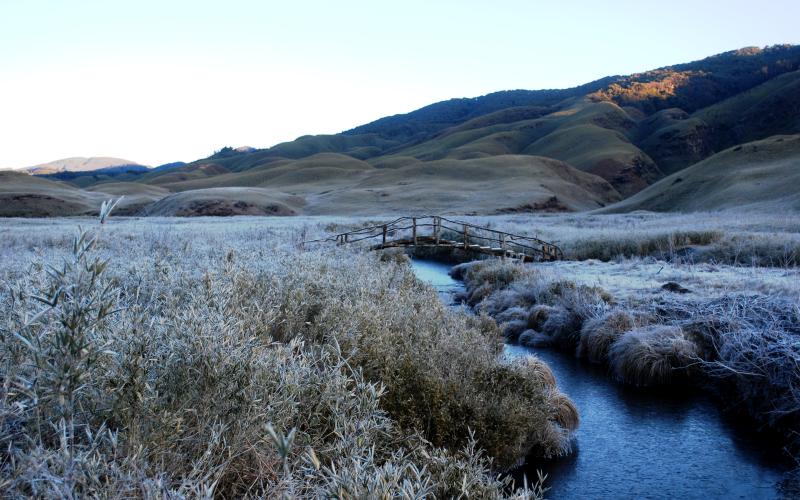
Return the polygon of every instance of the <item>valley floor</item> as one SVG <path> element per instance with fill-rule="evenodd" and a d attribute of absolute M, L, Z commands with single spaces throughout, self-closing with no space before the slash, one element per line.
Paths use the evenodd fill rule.
<path fill-rule="evenodd" d="M 101 227 L 95 219 L 7 219 L 0 221 L 0 301 L 3 369 L 2 420 L 3 492 L 13 495 L 58 496 L 70 492 L 144 496 L 167 492 L 190 495 L 212 490 L 221 495 L 365 495 L 405 488 L 409 494 L 495 496 L 509 494 L 508 486 L 494 476 L 528 457 L 569 454 L 579 415 L 541 360 L 511 367 L 499 361 L 504 337 L 494 321 L 449 309 L 398 259 L 387 259 L 358 248 L 303 242 L 382 220 L 374 217 L 113 218 Z M 472 303 L 497 318 L 505 330 L 509 321 L 529 321 L 530 307 L 504 291 L 515 286 L 543 292 L 554 284 L 580 291 L 583 284 L 609 306 L 595 307 L 584 295 L 576 306 L 594 319 L 616 309 L 688 311 L 701 304 L 706 315 L 728 310 L 714 302 L 738 295 L 759 304 L 781 303 L 789 318 L 800 308 L 800 222 L 787 216 L 727 213 L 682 215 L 639 213 L 627 215 L 516 215 L 463 218 L 482 225 L 557 242 L 565 251 L 566 261 L 532 265 L 502 264 L 468 283 Z M 800 360 L 800 338 L 790 332 L 779 338 L 783 351 L 773 351 L 770 377 L 787 361 Z M 770 422 L 796 422 L 798 407 L 787 400 Z M 74 242 L 79 226 L 88 231 L 89 240 Z M 800 374 L 782 372 L 789 383 Z M 536 489 L 518 495 L 542 496 Z"/>

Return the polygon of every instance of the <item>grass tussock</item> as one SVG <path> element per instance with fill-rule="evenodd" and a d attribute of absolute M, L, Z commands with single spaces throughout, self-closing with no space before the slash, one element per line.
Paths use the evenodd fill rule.
<path fill-rule="evenodd" d="M 500 361 L 499 335 L 493 322 L 450 311 L 402 265 L 381 262 L 375 255 L 298 253 L 293 245 L 272 247 L 269 259 L 252 259 L 262 242 L 240 243 L 241 248 L 197 244 L 168 233 L 119 233 L 111 225 L 99 240 L 83 232 L 68 252 L 52 247 L 58 258 L 33 264 L 25 273 L 6 274 L 0 294 L 0 430 L 0 489 L 4 496 L 227 497 L 499 497 L 508 493 L 507 483 L 494 475 L 532 452 L 550 456 L 566 452 L 577 421 L 542 362 L 511 366 Z M 514 493 L 521 497 L 541 497 L 541 487 Z"/>
<path fill-rule="evenodd" d="M 380 254 L 380 261 L 383 262 L 394 263 L 402 265 L 408 265 L 411 263 L 411 259 L 402 248 L 396 248 L 394 249 L 389 249 L 383 250 Z"/>
<path fill-rule="evenodd" d="M 616 308 L 589 319 L 584 323 L 580 333 L 576 356 L 597 364 L 605 364 L 608 360 L 608 353 L 611 345 L 615 342 L 626 332 L 634 328 L 634 317 L 624 309 Z"/>
<path fill-rule="evenodd" d="M 620 382 L 641 387 L 691 383 L 720 394 L 728 407 L 742 409 L 762 425 L 786 433 L 788 445 L 795 451 L 800 450 L 800 443 L 794 436 L 800 435 L 800 341 L 800 300 L 779 294 L 734 293 L 718 298 L 706 295 L 677 296 L 661 293 L 656 300 L 619 303 L 605 291 L 560 279 L 535 266 L 526 267 L 495 261 L 461 265 L 467 291 L 481 287 L 483 297 L 475 309 L 497 318 L 507 341 L 533 347 L 556 347 L 594 363 L 605 364 Z M 503 279 L 492 282 L 487 276 L 515 276 L 514 281 Z M 505 272 L 497 268 L 503 266 L 513 267 Z"/>
<path fill-rule="evenodd" d="M 639 386 L 668 385 L 677 381 L 680 374 L 684 374 L 689 365 L 698 360 L 697 347 L 678 326 L 654 325 L 628 331 L 612 344 L 608 352 L 609 361 L 615 375 L 620 380 L 632 385 Z"/>

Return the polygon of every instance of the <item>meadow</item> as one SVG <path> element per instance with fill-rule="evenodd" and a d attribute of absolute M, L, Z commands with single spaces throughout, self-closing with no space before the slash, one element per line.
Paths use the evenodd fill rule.
<path fill-rule="evenodd" d="M 565 351 L 588 363 L 603 366 L 619 383 L 648 389 L 689 387 L 702 389 L 724 402 L 724 408 L 753 422 L 757 428 L 780 436 L 789 452 L 796 455 L 800 445 L 800 368 L 800 233 L 796 217 L 738 212 L 666 214 L 643 213 L 615 216 L 594 215 L 487 218 L 474 219 L 508 231 L 560 241 L 568 261 L 523 265 L 513 261 L 497 260 L 465 263 L 455 267 L 451 274 L 466 281 L 465 301 L 477 311 L 496 318 L 508 342 L 536 348 L 553 348 Z"/>
<path fill-rule="evenodd" d="M 112 219 L 102 226 L 93 219 L 5 220 L 0 227 L 2 393 L 0 403 L 3 495 L 10 497 L 132 496 L 137 497 L 257 496 L 412 497 L 538 497 L 542 493 L 536 477 L 528 488 L 514 490 L 498 475 L 531 454 L 545 456 L 567 453 L 578 416 L 567 398 L 557 390 L 549 368 L 537 360 L 513 365 L 501 361 L 502 340 L 494 321 L 451 310 L 403 264 L 381 261 L 378 255 L 337 248 L 300 249 L 299 242 L 318 233 L 325 220 L 245 218 L 241 219 Z"/>
<path fill-rule="evenodd" d="M 624 383 L 637 385 L 702 384 L 735 398 L 760 424 L 785 432 L 787 446 L 797 430 L 800 293 L 797 265 L 800 226 L 791 216 L 720 214 L 694 215 L 517 215 L 469 218 L 475 222 L 560 242 L 569 261 L 535 265 L 490 261 L 458 267 L 478 315 L 443 305 L 432 288 L 418 280 L 404 261 L 357 248 L 302 242 L 376 220 L 350 217 L 111 218 L 102 226 L 97 219 L 7 219 L 0 222 L 0 367 L 3 383 L 0 395 L 0 490 L 5 497 L 127 496 L 131 497 L 262 496 L 539 498 L 546 495 L 539 477 L 512 488 L 505 473 L 528 458 L 569 455 L 580 416 L 545 364 L 535 357 L 511 364 L 500 355 L 505 341 L 549 344 L 610 367 L 610 373 Z M 673 281 L 692 290 L 684 294 L 661 289 L 661 283 Z"/>

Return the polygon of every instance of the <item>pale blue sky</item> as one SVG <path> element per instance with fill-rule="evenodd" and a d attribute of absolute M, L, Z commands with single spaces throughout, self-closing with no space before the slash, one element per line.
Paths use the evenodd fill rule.
<path fill-rule="evenodd" d="M 394 1 L 228 1 L 0 0 L 0 167 L 21 167 L 69 156 L 117 156 L 149 164 L 198 159 L 225 145 L 266 147 L 304 134 L 333 133 L 391 114 L 406 112 L 433 102 L 454 97 L 471 97 L 503 89 L 571 87 L 611 74 L 625 74 L 697 59 L 742 46 L 800 42 L 800 1 L 741 1 L 711 2 L 676 0 L 668 2 L 626 1 Z"/>

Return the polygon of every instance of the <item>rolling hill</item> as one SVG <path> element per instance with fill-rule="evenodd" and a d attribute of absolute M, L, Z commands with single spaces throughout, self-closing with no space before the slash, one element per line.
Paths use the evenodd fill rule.
<path fill-rule="evenodd" d="M 581 172 L 565 163 L 553 159 L 524 155 L 508 155 L 462 161 L 450 159 L 412 163 L 394 168 L 378 168 L 366 162 L 341 154 L 325 153 L 299 160 L 285 160 L 272 162 L 244 171 L 210 175 L 201 167 L 180 177 L 163 175 L 156 178 L 158 185 L 183 195 L 170 203 L 189 203 L 191 193 L 218 194 L 222 204 L 251 201 L 242 197 L 247 192 L 234 190 L 243 186 L 267 190 L 259 193 L 306 214 L 370 214 L 403 211 L 418 213 L 433 211 L 460 212 L 465 210 L 486 213 L 498 210 L 533 211 L 538 206 L 553 210 L 573 211 L 596 208 L 619 200 L 620 196 L 607 182 L 595 176 Z M 189 209 L 175 205 L 174 211 L 180 212 Z M 294 198 L 280 199 L 280 194 Z M 209 191 L 223 188 L 229 191 Z"/>
<path fill-rule="evenodd" d="M 625 76 L 610 76 L 571 89 L 502 91 L 475 98 L 450 99 L 404 114 L 391 116 L 336 134 L 303 137 L 265 149 L 225 147 L 205 159 L 153 169 L 132 165 L 113 166 L 96 161 L 54 172 L 67 188 L 83 188 L 91 200 L 101 192 L 129 195 L 127 206 L 132 213 L 177 213 L 191 215 L 206 213 L 370 213 L 396 211 L 440 210 L 483 213 L 522 210 L 591 210 L 626 199 L 615 208 L 631 207 L 650 196 L 678 173 L 686 189 L 704 174 L 702 186 L 714 187 L 711 177 L 719 177 L 720 183 L 733 182 L 726 173 L 741 169 L 745 179 L 757 160 L 744 154 L 731 155 L 730 150 L 743 143 L 757 143 L 800 133 L 800 46 L 784 45 L 739 49 L 700 60 Z M 782 167 L 764 168 L 765 175 L 788 175 L 794 148 L 784 150 Z M 690 203 L 642 203 L 667 210 L 694 206 Z M 59 164 L 39 166 L 41 172 L 59 170 Z M 696 206 L 720 207 L 725 204 L 710 201 Z M 759 195 L 738 190 L 744 195 L 759 201 Z M 786 137 L 776 151 L 793 142 Z M 778 186 L 763 179 L 759 186 Z"/>
<path fill-rule="evenodd" d="M 776 134 L 797 133 L 795 105 L 800 92 L 794 83 L 800 76 L 800 47 L 784 45 L 761 49 L 751 48 L 732 51 L 691 63 L 677 65 L 628 76 L 608 77 L 574 89 L 535 91 L 506 91 L 471 99 L 456 99 L 437 103 L 406 114 L 389 117 L 335 135 L 307 136 L 266 149 L 195 162 L 205 170 L 218 169 L 220 173 L 242 171 L 289 159 L 318 159 L 321 167 L 328 167 L 320 153 L 339 153 L 381 168 L 446 159 L 470 160 L 502 155 L 531 155 L 553 157 L 606 180 L 623 196 L 630 196 L 668 175 L 699 161 L 731 145 L 731 139 L 756 140 Z M 191 166 L 177 175 L 198 176 L 197 168 Z M 760 117 L 760 124 L 751 126 L 748 112 Z"/>
<path fill-rule="evenodd" d="M 693 212 L 732 209 L 745 209 L 779 211 L 800 211 L 800 135 L 778 136 L 733 147 L 667 177 L 624 201 L 606 208 L 601 212 L 626 212 L 636 210 Z"/>
<path fill-rule="evenodd" d="M 29 217 L 43 217 L 85 215 L 96 212 L 105 196 L 96 193 L 92 193 L 61 182 L 52 181 L 15 171 L 0 171 L 0 216 Z"/>

